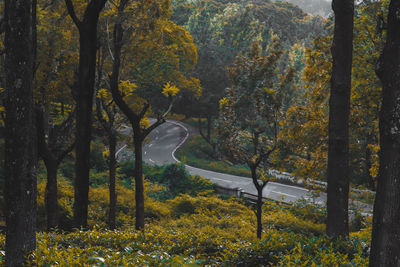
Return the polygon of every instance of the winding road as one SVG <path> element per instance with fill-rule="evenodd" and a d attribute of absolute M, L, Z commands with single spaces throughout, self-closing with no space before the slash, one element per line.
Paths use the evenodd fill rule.
<path fill-rule="evenodd" d="M 143 146 L 143 159 L 147 164 L 156 165 L 161 165 L 179 162 L 175 155 L 176 150 L 188 139 L 192 132 L 190 126 L 184 124 L 180 122 L 169 120 L 155 129 L 150 135 L 151 142 Z M 324 204 L 326 200 L 326 194 L 322 192 L 319 197 L 313 197 L 309 190 L 299 187 L 282 184 L 273 182 L 269 182 L 263 192 L 263 196 L 272 199 L 289 203 L 304 198 L 318 204 Z M 252 182 L 251 178 L 238 176 L 200 169 L 187 165 L 184 166 L 191 175 L 198 175 L 208 179 L 213 182 L 225 188 L 240 188 L 243 192 L 257 195 L 256 189 Z"/>

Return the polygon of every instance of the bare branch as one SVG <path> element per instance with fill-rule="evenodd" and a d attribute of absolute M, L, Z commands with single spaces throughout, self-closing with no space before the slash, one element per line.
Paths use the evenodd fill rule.
<path fill-rule="evenodd" d="M 72 143 L 63 151 L 62 152 L 57 158 L 57 162 L 59 163 L 74 149 L 76 142 L 76 141 L 75 139 L 73 143 Z"/>
<path fill-rule="evenodd" d="M 107 44 L 109 53 L 112 60 L 113 62 L 114 60 L 114 55 L 113 55 L 110 43 L 109 29 L 108 20 L 105 21 L 106 28 L 107 40 Z"/>
<path fill-rule="evenodd" d="M 145 115 L 147 111 L 150 106 L 148 103 L 146 103 L 139 114 L 139 119 L 141 120 Z"/>

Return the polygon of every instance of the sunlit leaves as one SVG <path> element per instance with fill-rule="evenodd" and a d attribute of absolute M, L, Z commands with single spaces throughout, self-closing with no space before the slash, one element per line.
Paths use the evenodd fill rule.
<path fill-rule="evenodd" d="M 178 88 L 174 85 L 172 85 L 168 82 L 164 87 L 162 93 L 164 95 L 167 97 L 175 96 L 179 92 L 179 88 Z"/>

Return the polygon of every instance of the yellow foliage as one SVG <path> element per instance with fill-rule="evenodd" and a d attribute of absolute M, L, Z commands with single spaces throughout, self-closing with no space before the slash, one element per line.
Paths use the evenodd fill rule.
<path fill-rule="evenodd" d="M 175 86 L 176 85 L 171 85 L 171 83 L 170 82 L 166 83 L 162 91 L 163 92 L 161 93 L 167 97 L 172 97 L 178 94 L 179 90 L 180 89 Z"/>
<path fill-rule="evenodd" d="M 220 107 L 223 107 L 227 105 L 229 101 L 226 97 L 223 97 L 223 98 L 219 100 L 219 103 Z"/>

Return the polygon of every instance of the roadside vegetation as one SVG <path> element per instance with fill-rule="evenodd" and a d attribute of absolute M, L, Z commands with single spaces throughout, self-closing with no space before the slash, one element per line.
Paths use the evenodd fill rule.
<path fill-rule="evenodd" d="M 226 160 L 218 159 L 213 153 L 212 149 L 208 143 L 199 135 L 195 135 L 187 140 L 181 147 L 181 148 L 176 151 L 175 155 L 179 160 L 185 164 L 195 167 L 208 170 L 224 173 L 247 177 L 250 177 L 250 169 L 244 164 L 233 164 Z"/>
<path fill-rule="evenodd" d="M 177 164 L 159 167 L 144 166 L 145 177 L 146 225 L 144 232 L 135 230 L 135 203 L 130 200 L 134 198 L 134 179 L 131 172 L 135 162 L 130 161 L 122 162 L 118 168 L 116 189 L 118 197 L 116 215 L 116 230 L 109 230 L 107 224 L 108 197 L 107 172 L 102 172 L 103 159 L 99 157 L 93 164 L 99 169 L 91 174 L 90 199 L 88 217 L 89 231 L 73 231 L 72 218 L 73 188 L 71 179 L 61 176 L 58 180 L 60 211 L 60 226 L 56 231 L 38 232 L 37 248 L 29 257 L 28 264 L 37 266 L 56 265 L 62 266 L 79 265 L 113 266 L 117 265 L 154 266 L 202 266 L 206 265 L 225 266 L 241 265 L 246 266 L 270 265 L 275 266 L 309 266 L 313 264 L 325 266 L 345 265 L 358 266 L 367 264 L 367 255 L 370 239 L 370 222 L 364 221 L 355 229 L 349 240 L 337 241 L 333 242 L 324 235 L 326 216 L 326 208 L 301 202 L 291 205 L 268 201 L 264 205 L 262 215 L 264 232 L 261 240 L 256 240 L 254 205 L 242 199 L 221 197 L 216 195 L 210 182 L 198 176 L 189 176 L 184 170 L 182 166 Z M 38 227 L 42 230 L 46 229 L 46 218 L 44 202 L 45 180 L 45 173 L 40 171 L 38 189 Z M 0 249 L 4 250 L 5 235 L 0 234 Z M 67 172 L 69 168 L 65 165 L 60 169 Z M 4 264 L 4 257 L 0 257 L 0 264 Z"/>
<path fill-rule="evenodd" d="M 398 266 L 400 251 L 400 123 L 400 79 L 400 23 L 398 17 L 400 1 L 388 0 L 360 1 L 332 0 L 332 15 L 325 18 L 307 13 L 295 4 L 270 0 L 105 0 L 23 1 L 5 0 L 1 6 L 0 57 L 0 198 L 1 205 L 0 265 L 15 266 L 93 265 L 168 266 L 367 266 Z M 200 168 L 250 177 L 257 192 L 257 199 L 248 200 L 216 195 L 218 187 L 201 177 L 188 175 L 183 164 L 154 167 L 145 165 L 143 148 L 153 130 L 163 124 L 171 112 L 188 119 L 191 133 L 199 133 L 177 153 L 181 161 Z M 273 169 L 292 173 L 303 185 L 326 191 L 326 207 L 312 205 L 303 200 L 291 205 L 263 200 L 263 189 L 274 180 Z M 290 0 L 313 14 L 330 14 L 329 5 L 318 5 L 318 0 Z M 361 204 L 351 198 L 374 204 L 373 220 L 362 211 Z M 128 153 L 120 154 L 120 145 L 127 146 Z M 320 192 L 314 189 L 310 194 L 312 198 Z M 159 136 L 160 142 L 172 132 Z"/>

